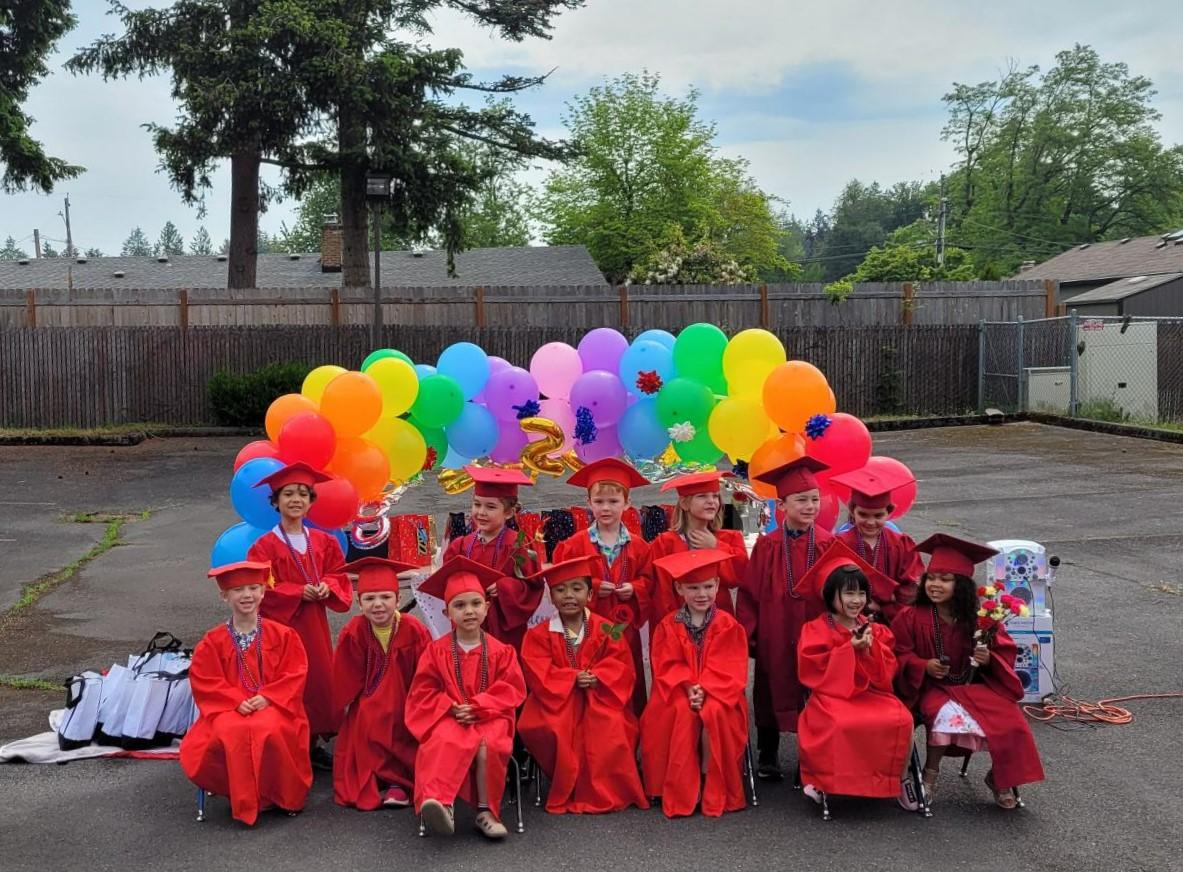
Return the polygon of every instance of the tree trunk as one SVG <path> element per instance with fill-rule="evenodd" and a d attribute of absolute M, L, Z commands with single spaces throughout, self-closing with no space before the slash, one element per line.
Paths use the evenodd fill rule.
<path fill-rule="evenodd" d="M 342 109 L 339 116 L 339 149 L 341 157 L 341 184 L 343 247 L 342 260 L 343 286 L 349 288 L 367 288 L 372 285 L 368 256 L 368 220 L 366 194 L 366 132 L 364 124 L 358 124 L 346 109 Z"/>
<path fill-rule="evenodd" d="M 257 251 L 258 231 L 260 154 L 250 150 L 236 153 L 231 158 L 231 206 L 230 245 L 228 255 L 228 278 L 227 287 L 231 289 L 254 288 L 257 283 Z"/>

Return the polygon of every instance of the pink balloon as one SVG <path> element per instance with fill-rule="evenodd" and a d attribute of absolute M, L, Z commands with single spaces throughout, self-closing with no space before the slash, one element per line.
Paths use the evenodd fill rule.
<path fill-rule="evenodd" d="M 615 427 L 597 427 L 597 435 L 595 440 L 589 444 L 583 445 L 576 442 L 575 449 L 577 456 L 586 463 L 591 463 L 595 461 L 607 458 L 616 457 L 621 454 L 621 447 Z"/>
<path fill-rule="evenodd" d="M 236 472 L 243 465 L 251 460 L 261 458 L 279 458 L 278 448 L 268 440 L 257 440 L 249 443 L 242 448 L 236 456 L 233 467 Z"/>
<path fill-rule="evenodd" d="M 556 423 L 562 430 L 564 434 L 564 442 L 561 448 L 554 454 L 561 454 L 573 448 L 573 436 L 576 424 L 575 417 L 566 399 L 545 399 L 541 401 L 539 417 L 550 419 Z M 531 434 L 530 441 L 534 441 L 543 438 L 541 434 Z"/>
<path fill-rule="evenodd" d="M 540 347 L 532 357 L 529 369 L 530 373 L 534 378 L 541 393 L 549 398 L 566 400 L 573 384 L 583 373 L 583 364 L 578 351 L 565 343 L 559 342 L 551 342 Z"/>
<path fill-rule="evenodd" d="M 490 454 L 490 460 L 499 463 L 511 463 L 518 462 L 521 458 L 521 452 L 528 442 L 527 434 L 521 430 L 516 419 L 512 421 L 499 421 L 499 439 Z"/>
<path fill-rule="evenodd" d="M 571 387 L 569 401 L 571 408 L 577 412 L 582 407 L 588 408 L 597 427 L 616 426 L 627 407 L 627 392 L 620 380 L 614 373 L 603 370 L 592 370 L 581 375 Z"/>
<path fill-rule="evenodd" d="M 513 407 L 524 405 L 528 400 L 538 401 L 540 394 L 534 378 L 530 373 L 519 367 L 506 367 L 491 376 L 485 388 L 485 405 L 500 422 L 516 422 L 518 410 Z"/>
<path fill-rule="evenodd" d="M 853 415 L 837 412 L 831 416 L 831 422 L 822 435 L 816 439 L 806 437 L 806 455 L 829 465 L 830 469 L 825 471 L 826 477 L 862 468 L 871 457 L 872 447 L 871 435 L 863 422 Z"/>
<path fill-rule="evenodd" d="M 906 485 L 895 489 L 891 492 L 894 509 L 890 517 L 896 519 L 901 517 L 908 512 L 913 505 L 917 496 L 917 483 L 913 481 Z M 910 469 L 903 463 L 893 458 L 882 456 L 870 457 L 866 465 L 869 470 L 885 474 L 898 473 L 909 476 L 913 475 Z"/>

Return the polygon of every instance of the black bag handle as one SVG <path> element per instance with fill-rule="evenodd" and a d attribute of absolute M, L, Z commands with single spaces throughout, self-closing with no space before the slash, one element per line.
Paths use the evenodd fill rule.
<path fill-rule="evenodd" d="M 157 631 L 141 654 L 147 654 L 165 652 L 180 651 L 184 644 L 170 632 L 166 631 Z"/>
<path fill-rule="evenodd" d="M 76 675 L 66 680 L 63 684 L 67 691 L 67 696 L 65 706 L 68 709 L 73 709 L 81 702 L 85 680 L 81 675 Z"/>

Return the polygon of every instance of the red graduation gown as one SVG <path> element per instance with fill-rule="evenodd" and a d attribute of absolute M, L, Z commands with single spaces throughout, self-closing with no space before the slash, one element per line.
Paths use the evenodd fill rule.
<path fill-rule="evenodd" d="M 860 551 L 861 535 L 856 526 L 835 536 L 897 584 L 892 590 L 879 590 L 872 587 L 872 597 L 879 606 L 882 614 L 889 624 L 904 606 L 911 605 L 915 599 L 919 580 L 924 571 L 924 566 L 913 540 L 910 536 L 885 528 L 881 531 L 878 543 L 873 553 L 864 545 Z"/>
<path fill-rule="evenodd" d="M 1017 647 L 1005 629 L 1001 627 L 990 647 L 991 661 L 986 667 L 977 669 L 973 684 L 954 685 L 933 679 L 925 672 L 926 661 L 937 657 L 931 607 L 906 607 L 892 623 L 899 666 L 896 682 L 897 693 L 909 707 L 918 707 L 928 730 L 943 704 L 954 699 L 973 715 L 985 734 L 989 749 L 995 785 L 1003 789 L 1044 780 L 1044 771 L 1031 730 L 1018 703 L 1023 697 L 1022 685 L 1014 670 Z M 953 672 L 958 673 L 968 665 L 974 646 L 972 631 L 964 627 L 941 624 L 943 646 Z M 957 750 L 951 748 L 947 753 L 957 755 Z"/>
<path fill-rule="evenodd" d="M 481 647 L 459 652 L 464 693 L 457 684 L 452 655 L 452 637 L 450 633 L 428 644 L 421 658 L 407 698 L 406 725 L 420 743 L 415 762 L 415 807 L 418 812 L 427 798 L 451 805 L 457 794 L 475 808 L 478 796 L 473 765 L 482 741 L 487 747 L 487 795 L 492 813 L 499 818 L 509 756 L 512 752 L 516 709 L 525 699 L 524 679 L 514 649 L 485 633 L 485 643 L 488 647 L 488 683 L 485 692 L 478 693 L 481 668 Z M 465 696 L 477 709 L 479 719 L 476 724 L 462 725 L 450 714 L 452 704 L 464 704 Z"/>
<path fill-rule="evenodd" d="M 635 677 L 632 701 L 634 711 L 638 716 L 643 711 L 647 697 L 643 653 L 639 631 L 649 619 L 651 612 L 651 602 L 649 593 L 651 556 L 649 543 L 638 537 L 631 537 L 610 567 L 597 546 L 592 541 L 585 530 L 559 543 L 552 558 L 555 563 L 579 557 L 598 557 L 601 575 L 592 580 L 592 594 L 588 605 L 594 613 L 608 619 L 613 623 L 630 623 L 624 634 L 632 654 L 633 669 Z M 629 582 L 635 588 L 632 597 L 624 601 L 615 592 L 605 597 L 599 597 L 599 584 L 604 578 L 617 585 Z"/>
<path fill-rule="evenodd" d="M 302 810 L 312 781 L 309 753 L 309 728 L 302 700 L 307 669 L 306 657 L 298 634 L 277 622 L 264 620 L 262 628 L 263 683 L 257 692 L 268 700 L 269 706 L 245 716 L 235 710 L 245 700 L 254 696 L 240 681 L 236 644 L 224 623 L 208 631 L 195 648 L 189 673 L 190 685 L 200 716 L 181 742 L 179 757 L 185 775 L 203 790 L 229 797 L 234 818 L 248 825 L 254 825 L 261 807 L 277 806 L 290 811 Z M 254 646 L 243 655 L 252 674 L 258 670 Z"/>
<path fill-rule="evenodd" d="M 650 650 L 653 679 L 652 694 L 641 720 L 641 753 L 646 793 L 662 797 L 662 808 L 667 817 L 691 815 L 699 803 L 700 784 L 702 815 L 714 816 L 744 808 L 746 802 L 741 771 L 749 737 L 748 709 L 745 694 L 747 679 L 747 642 L 742 626 L 728 613 L 717 611 L 704 640 L 701 658 L 685 627 L 668 614 L 655 628 Z M 688 688 L 697 683 L 705 689 L 705 704 L 698 713 L 689 709 Z M 705 785 L 702 781 L 700 745 L 702 729 L 708 731 L 709 759 Z"/>
<path fill-rule="evenodd" d="M 716 604 L 718 609 L 734 616 L 735 612 L 731 591 L 739 586 L 744 577 L 748 564 L 748 554 L 741 531 L 724 529 L 715 532 L 718 550 L 733 554 L 733 559 L 720 566 L 720 589 Z M 650 570 L 650 595 L 653 603 L 651 621 L 654 625 L 667 615 L 678 610 L 685 603 L 677 593 L 672 581 L 658 577 L 655 570 Z M 690 550 L 686 540 L 676 531 L 667 531 L 660 534 L 650 545 L 650 563 L 665 556 Z"/>
<path fill-rule="evenodd" d="M 796 732 L 798 714 L 803 704 L 802 688 L 798 679 L 796 647 L 804 623 L 822 612 L 820 600 L 803 594 L 797 599 L 788 593 L 784 549 L 784 530 L 780 528 L 758 540 L 753 550 L 744 582 L 737 595 L 737 616 L 746 630 L 757 661 L 752 694 L 757 728 L 776 728 L 782 732 Z M 808 547 L 807 534 L 790 542 L 790 555 L 795 583 L 801 579 L 812 564 L 807 561 Z M 833 536 L 825 530 L 815 529 L 815 562 L 833 540 Z"/>
<path fill-rule="evenodd" d="M 273 530 L 259 539 L 248 551 L 248 560 L 270 562 L 277 586 L 268 590 L 260 608 L 261 616 L 287 625 L 299 634 L 308 658 L 308 675 L 304 693 L 304 703 L 313 736 L 326 737 L 336 733 L 341 712 L 334 707 L 332 690 L 333 646 L 325 606 L 337 612 L 349 612 L 352 600 L 352 585 L 347 575 L 340 571 L 344 558 L 338 542 L 327 533 L 306 527 L 308 553 L 299 556 L 315 582 L 324 581 L 331 591 L 327 600 L 306 602 L 302 597 L 306 581 L 286 544 Z"/>
<path fill-rule="evenodd" d="M 333 772 L 334 797 L 337 804 L 367 810 L 380 808 L 384 789 L 396 784 L 410 792 L 414 785 L 414 765 L 417 743 L 405 724 L 404 713 L 408 691 L 421 655 L 431 641 L 430 634 L 418 620 L 408 615 L 402 615 L 384 653 L 365 615 L 357 615 L 341 630 L 334 657 L 333 691 L 336 708 L 344 712 L 334 749 Z M 368 696 L 365 692 L 381 671 L 381 680 Z"/>
<path fill-rule="evenodd" d="M 488 598 L 490 606 L 483 628 L 487 634 L 519 650 L 530 619 L 540 604 L 546 586 L 541 578 L 527 582 L 518 576 L 534 575 L 540 568 L 537 558 L 514 546 L 517 533 L 506 528 L 499 548 L 496 537 L 487 544 L 481 543 L 475 532 L 450 542 L 444 556 L 444 562 L 458 555 L 467 556 L 479 563 L 500 570 L 504 575 L 496 582 L 497 596 Z"/>
<path fill-rule="evenodd" d="M 798 744 L 802 783 L 811 784 L 830 794 L 888 798 L 898 795 L 902 770 L 911 748 L 913 725 L 911 714 L 895 695 L 892 684 L 895 673 L 894 636 L 886 626 L 874 623 L 868 631 L 874 635 L 870 650 L 858 652 L 851 646 L 852 633 L 840 625 L 831 626 L 824 615 L 808 622 L 803 628 L 797 651 L 799 681 L 812 692 L 798 721 Z"/>
<path fill-rule="evenodd" d="M 600 813 L 623 810 L 631 805 L 648 808 L 636 765 L 638 723 L 629 705 L 635 682 L 632 658 L 625 639 L 615 641 L 602 630 L 604 619 L 592 613 L 588 618 L 586 635 L 576 654 L 577 669 L 570 666 L 563 634 L 552 631 L 549 622 L 530 629 L 525 636 L 521 657 L 529 694 L 518 720 L 518 731 L 526 748 L 546 773 L 550 781 L 546 808 L 551 813 Z M 577 688 L 576 675 L 586 669 L 596 675 L 599 684 L 592 688 Z"/>

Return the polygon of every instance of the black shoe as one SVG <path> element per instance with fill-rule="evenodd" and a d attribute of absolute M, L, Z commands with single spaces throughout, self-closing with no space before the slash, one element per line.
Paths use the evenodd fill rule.
<path fill-rule="evenodd" d="M 333 765 L 333 756 L 325 747 L 318 745 L 311 749 L 310 754 L 310 761 L 313 768 L 323 771 L 332 771 Z"/>
<path fill-rule="evenodd" d="M 773 760 L 762 760 L 758 763 L 757 772 L 757 777 L 766 781 L 779 781 L 783 780 L 784 775 L 777 761 Z"/>

